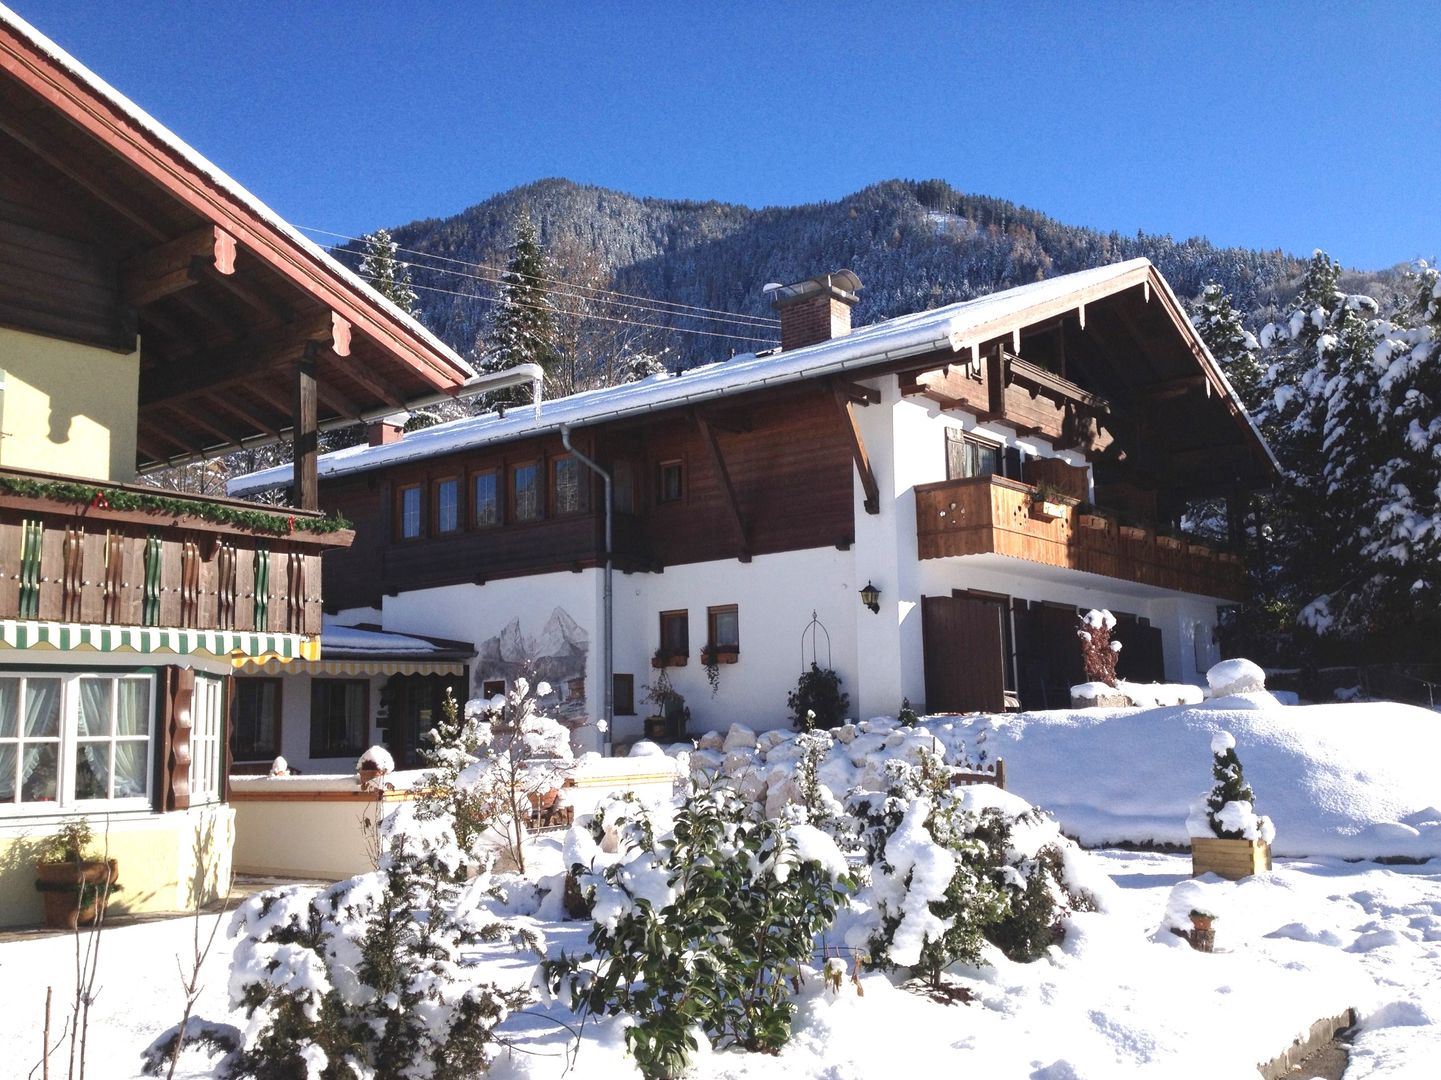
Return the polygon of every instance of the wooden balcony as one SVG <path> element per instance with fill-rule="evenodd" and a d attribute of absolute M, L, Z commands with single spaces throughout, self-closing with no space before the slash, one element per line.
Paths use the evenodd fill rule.
<path fill-rule="evenodd" d="M 923 559 L 993 554 L 1189 593 L 1239 600 L 1247 595 L 1243 562 L 1237 556 L 1183 540 L 1157 536 L 1153 530 L 1123 527 L 1109 515 L 1079 515 L 1074 500 L 1064 499 L 1053 505 L 1058 515 L 1050 519 L 1033 512 L 1035 489 L 1030 485 L 995 476 L 919 485 L 915 488 L 919 557 Z"/>
<path fill-rule="evenodd" d="M 349 546 L 354 533 L 322 515 L 231 500 L 188 496 L 152 488 L 81 481 L 44 474 L 0 470 L 0 619 L 129 627 L 158 627 L 316 636 L 322 631 L 320 554 L 325 548 Z"/>

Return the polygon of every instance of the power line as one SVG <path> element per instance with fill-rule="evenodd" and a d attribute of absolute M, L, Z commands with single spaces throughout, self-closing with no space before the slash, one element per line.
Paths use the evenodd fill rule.
<path fill-rule="evenodd" d="M 682 311 L 673 311 L 640 303 L 632 303 L 600 297 L 590 297 L 567 293 L 562 289 L 547 289 L 547 293 L 557 293 L 565 297 L 621 308 L 630 308 L 667 316 L 734 324 L 753 329 L 774 329 L 767 323 L 756 325 L 737 318 L 698 314 Z M 504 281 L 488 275 L 468 273 L 464 271 L 441 267 L 423 266 L 408 263 L 404 265 L 430 273 L 451 275 L 495 285 L 505 285 Z"/>
<path fill-rule="evenodd" d="M 521 276 L 549 285 L 644 301 L 648 304 L 726 316 L 733 321 L 755 323 L 779 327 L 779 320 L 679 302 L 662 300 L 623 292 L 567 282 L 560 279 L 521 273 Z M 396 245 L 395 250 L 429 259 L 487 271 L 498 275 L 513 271 L 480 263 L 444 256 Z M 367 238 L 306 226 L 296 226 L 303 231 L 354 242 L 365 243 Z M 442 273 L 449 272 L 440 267 L 420 266 L 416 268 Z"/>
<path fill-rule="evenodd" d="M 710 330 L 699 330 L 654 323 L 639 322 L 635 320 L 582 312 L 567 311 L 556 308 L 550 308 L 556 313 L 584 319 L 593 319 L 637 327 L 737 340 L 757 342 L 767 345 L 776 345 L 775 339 L 752 337 L 741 334 Z M 493 304 L 506 303 L 503 299 L 412 283 L 412 288 L 447 295 L 477 300 Z M 541 310 L 543 305 L 529 304 L 520 304 L 520 306 Z"/>

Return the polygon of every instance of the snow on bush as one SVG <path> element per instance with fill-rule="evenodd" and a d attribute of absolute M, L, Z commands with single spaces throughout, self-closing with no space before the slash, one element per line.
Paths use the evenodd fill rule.
<path fill-rule="evenodd" d="M 1256 692 L 1265 691 L 1265 677 L 1263 669 L 1252 661 L 1242 658 L 1235 658 L 1218 663 L 1209 669 L 1206 677 L 1211 696 L 1216 698 Z"/>
<path fill-rule="evenodd" d="M 383 772 L 394 772 L 395 765 L 393 757 L 383 746 L 376 745 L 371 747 L 364 752 L 357 761 L 355 768 L 357 772 L 366 769 L 374 769 Z"/>
<path fill-rule="evenodd" d="M 668 821 L 633 800 L 615 799 L 603 804 L 590 823 L 573 828 L 565 841 L 565 855 L 582 894 L 592 905 L 593 926 L 586 955 L 562 955 L 542 968 L 551 990 L 568 989 L 572 1006 L 583 1013 L 626 1015 L 625 1042 L 645 1077 L 678 1076 L 699 1048 L 698 1032 L 716 1046 L 775 1052 L 789 1039 L 795 1007 L 792 986 L 814 955 L 816 936 L 830 925 L 851 884 L 848 865 L 830 839 L 796 815 L 769 819 L 735 789 L 720 784 L 693 791 Z"/>
<path fill-rule="evenodd" d="M 1117 686 L 1116 663 L 1122 644 L 1118 641 L 1113 641 L 1110 636 L 1118 621 L 1109 610 L 1091 609 L 1083 616 L 1076 634 L 1081 642 L 1082 664 L 1087 681 L 1113 687 Z"/>
<path fill-rule="evenodd" d="M 1187 828 L 1193 837 L 1209 833 L 1221 839 L 1260 840 L 1270 844 L 1275 838 L 1275 828 L 1269 817 L 1257 815 L 1254 808 L 1255 796 L 1246 780 L 1236 750 L 1236 740 L 1229 731 L 1219 730 L 1213 736 L 1211 742 L 1214 784 L 1202 803 L 1198 803 L 1188 816 Z"/>

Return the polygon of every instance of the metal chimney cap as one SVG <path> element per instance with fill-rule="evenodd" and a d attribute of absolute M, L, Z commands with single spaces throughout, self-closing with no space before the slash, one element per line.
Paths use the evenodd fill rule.
<path fill-rule="evenodd" d="M 824 294 L 852 305 L 858 302 L 857 293 L 862 287 L 859 277 L 851 270 L 843 269 L 826 274 L 820 274 L 801 282 L 775 287 L 767 286 L 766 292 L 771 298 L 773 306 L 779 308 L 813 297 Z"/>

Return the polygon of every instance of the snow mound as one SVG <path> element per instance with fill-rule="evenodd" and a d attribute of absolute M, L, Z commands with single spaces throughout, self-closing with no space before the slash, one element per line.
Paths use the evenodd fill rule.
<path fill-rule="evenodd" d="M 1264 671 L 1252 661 L 1242 658 L 1236 658 L 1223 661 L 1210 668 L 1207 673 L 1207 681 L 1212 697 L 1223 697 L 1265 690 L 1265 678 Z"/>
<path fill-rule="evenodd" d="M 1187 819 L 1194 793 L 1210 787 L 1211 739 L 1221 730 L 1233 731 L 1258 805 L 1275 825 L 1274 854 L 1370 858 L 1389 856 L 1441 858 L 1441 828 L 1434 763 L 1441 754 L 1441 729 L 1434 712 L 1403 704 L 1382 702 L 1288 706 L 1265 702 L 1265 691 L 1201 705 L 1142 710 L 1079 710 L 925 719 L 922 727 L 942 742 L 1005 759 L 1010 789 L 1056 814 L 1063 829 L 1089 847 L 1120 842 L 1188 844 Z"/>

